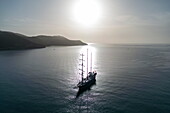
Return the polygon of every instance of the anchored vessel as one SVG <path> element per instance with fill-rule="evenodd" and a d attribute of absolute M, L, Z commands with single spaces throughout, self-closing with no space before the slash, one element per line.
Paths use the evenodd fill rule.
<path fill-rule="evenodd" d="M 81 81 L 78 81 L 80 82 L 76 85 L 79 87 L 79 90 L 84 90 L 90 88 L 92 84 L 93 85 L 95 83 L 96 79 L 97 72 L 96 71 L 92 71 L 92 52 L 91 55 L 91 63 L 90 72 L 88 72 L 88 49 L 87 52 L 87 74 L 85 78 L 84 77 L 84 71 L 85 73 L 84 69 L 85 65 L 84 67 L 84 60 L 85 62 L 84 58 L 84 54 L 80 54 L 81 56 L 81 60 L 80 58 L 81 62 L 80 67 L 82 68 L 78 69 L 82 72 L 78 73 L 81 75 Z"/>

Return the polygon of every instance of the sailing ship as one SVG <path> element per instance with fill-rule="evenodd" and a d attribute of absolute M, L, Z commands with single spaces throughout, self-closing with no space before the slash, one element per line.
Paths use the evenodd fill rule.
<path fill-rule="evenodd" d="M 78 69 L 82 72 L 78 73 L 81 75 L 81 81 L 78 82 L 77 86 L 79 89 L 80 90 L 84 90 L 89 88 L 96 82 L 96 78 L 97 72 L 96 71 L 92 71 L 92 51 L 91 54 L 91 65 L 89 73 L 88 70 L 88 65 L 89 67 L 88 62 L 88 48 L 87 51 L 87 68 L 86 66 L 87 70 L 87 74 L 85 78 L 84 77 L 84 71 L 85 73 L 84 68 L 85 67 L 84 64 L 85 64 L 84 61 L 85 61 L 84 58 L 85 55 L 84 54 L 80 54 L 81 58 L 80 60 L 81 62 L 80 67 L 82 68 Z"/>

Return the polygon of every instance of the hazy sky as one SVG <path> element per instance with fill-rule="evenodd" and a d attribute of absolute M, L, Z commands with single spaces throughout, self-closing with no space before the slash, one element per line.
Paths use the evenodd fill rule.
<path fill-rule="evenodd" d="M 80 0 L 0 0 L 0 30 L 5 30 L 17 32 L 29 35 L 47 34 L 50 35 L 63 35 L 71 39 L 80 39 L 87 42 L 112 43 L 170 43 L 170 0 L 94 0 L 100 5 L 101 11 L 100 15 L 101 17 L 93 26 L 87 27 L 83 26 L 74 20 L 73 11 L 75 4 Z"/>

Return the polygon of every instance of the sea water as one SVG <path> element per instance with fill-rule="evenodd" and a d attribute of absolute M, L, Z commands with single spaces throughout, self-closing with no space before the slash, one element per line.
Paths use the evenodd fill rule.
<path fill-rule="evenodd" d="M 23 50 L 5 51 L 0 51 L 0 113 L 170 113 L 170 45 L 90 45 L 94 48 L 93 55 L 93 69 L 97 71 L 96 84 L 92 86 L 89 90 L 83 92 L 77 97 L 78 88 L 75 87 L 78 82 L 80 77 L 78 72 L 79 66 L 79 56 L 81 49 L 85 46 L 57 47 L 49 47 L 42 49 Z"/>

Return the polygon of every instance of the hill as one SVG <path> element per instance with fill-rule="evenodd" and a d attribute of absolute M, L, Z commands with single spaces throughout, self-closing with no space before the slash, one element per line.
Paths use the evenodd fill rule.
<path fill-rule="evenodd" d="M 36 43 L 41 44 L 47 46 L 68 46 L 83 45 L 88 45 L 79 40 L 70 40 L 62 36 L 50 36 L 40 35 L 38 36 L 37 36 L 29 38 L 30 40 Z"/>
<path fill-rule="evenodd" d="M 0 50 L 7 50 L 24 49 L 30 49 L 39 48 L 43 48 L 47 46 L 69 46 L 82 45 L 86 45 L 86 43 L 84 43 L 78 40 L 70 40 L 62 36 L 48 36 L 42 35 L 31 37 L 26 36 L 21 34 L 10 32 L 4 31 L 0 31 Z"/>

